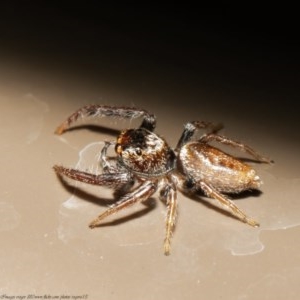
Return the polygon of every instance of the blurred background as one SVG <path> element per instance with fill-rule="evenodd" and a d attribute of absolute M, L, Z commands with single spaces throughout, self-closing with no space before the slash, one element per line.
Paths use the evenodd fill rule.
<path fill-rule="evenodd" d="M 221 119 L 225 115 L 251 122 L 252 115 L 247 114 L 247 106 L 255 107 L 255 113 L 259 122 L 278 122 L 282 128 L 287 123 L 290 128 L 295 128 L 297 120 L 289 117 L 289 107 L 294 106 L 298 98 L 299 68 L 299 50 L 296 18 L 292 7 L 267 7 L 253 4 L 240 7 L 223 3 L 198 8 L 186 5 L 168 6 L 103 5 L 96 1 L 90 1 L 84 4 L 65 2 L 59 3 L 31 1 L 5 1 L 1 3 L 0 20 L 0 41 L 1 69 L 7 68 L 2 82 L 12 76 L 9 65 L 15 65 L 21 77 L 26 77 L 34 72 L 63 80 L 71 85 L 72 89 L 79 84 L 83 88 L 100 91 L 104 101 L 122 100 L 126 105 L 131 103 L 137 105 L 141 96 L 148 103 L 154 104 L 173 113 L 174 102 L 179 106 L 194 105 L 197 111 L 209 109 L 220 114 Z M 99 101 L 99 93 L 97 92 L 89 102 Z M 283 132 L 269 132 L 276 137 Z M 294 129 L 287 133 L 293 135 Z M 111 90 L 115 94 L 112 100 Z"/>
<path fill-rule="evenodd" d="M 94 1 L 78 3 L 69 1 L 58 3 L 50 1 L 2 1 L 0 5 L 0 130 L 2 142 L 0 148 L 1 161 L 0 236 L 0 297 L 23 295 L 76 296 L 82 299 L 183 299 L 198 299 L 204 295 L 204 299 L 294 299 L 299 293 L 299 227 L 300 223 L 299 190 L 299 115 L 298 111 L 299 87 L 299 39 L 297 10 L 287 5 L 265 7 L 251 2 L 239 7 L 227 2 L 200 7 L 185 5 L 107 5 Z M 164 206 L 157 204 L 139 217 L 94 231 L 87 229 L 88 222 L 104 209 L 111 194 L 101 190 L 88 189 L 94 196 L 63 186 L 52 172 L 52 165 L 61 163 L 66 166 L 79 166 L 90 169 L 101 146 L 101 141 L 115 139 L 109 134 L 85 129 L 70 132 L 58 138 L 52 132 L 67 116 L 80 107 L 92 103 L 141 107 L 155 113 L 158 119 L 157 132 L 163 135 L 172 146 L 176 145 L 184 124 L 191 120 L 205 120 L 225 124 L 224 135 L 241 140 L 276 161 L 273 166 L 257 165 L 259 173 L 265 183 L 260 194 L 237 199 L 238 205 L 261 222 L 261 229 L 252 229 L 237 221 L 196 201 L 190 201 L 179 195 L 180 211 L 171 256 L 167 258 L 161 253 L 164 230 Z M 96 123 L 120 129 L 133 125 L 122 121 L 102 119 Z"/>

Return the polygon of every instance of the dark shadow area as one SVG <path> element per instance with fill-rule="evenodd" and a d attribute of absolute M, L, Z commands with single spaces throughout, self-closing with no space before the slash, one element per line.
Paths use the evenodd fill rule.
<path fill-rule="evenodd" d="M 194 9 L 187 5 L 138 8 L 133 5 L 108 6 L 93 0 L 80 4 L 72 3 L 41 2 L 40 1 L 6 1 L 1 4 L 0 17 L 0 59 L 21 62 L 21 68 L 35 68 L 70 76 L 81 80 L 82 84 L 111 86 L 123 95 L 128 91 L 129 97 L 140 92 L 145 94 L 145 89 L 149 91 L 160 89 L 166 93 L 162 98 L 150 100 L 164 108 L 171 108 L 171 112 L 193 105 L 200 115 L 202 105 L 208 105 L 219 112 L 234 114 L 235 120 L 248 119 L 249 123 L 258 119 L 270 128 L 270 139 L 281 133 L 271 131 L 279 122 L 293 128 L 299 128 L 299 119 L 290 119 L 290 114 L 286 112 L 292 108 L 299 99 L 300 51 L 298 40 L 298 19 L 288 7 L 271 7 L 276 11 L 272 13 L 266 8 L 247 5 L 247 9 L 236 9 L 234 4 L 226 3 Z M 250 105 L 257 108 L 257 116 L 247 115 L 247 109 Z M 173 105 L 174 98 L 170 91 L 178 95 L 178 107 Z M 295 134 L 290 131 L 281 137 L 292 139 Z M 197 99 L 200 94 L 208 95 L 207 99 Z M 225 99 L 214 104 L 214 98 Z"/>
<path fill-rule="evenodd" d="M 227 3 L 209 6 L 199 9 L 194 9 L 187 5 L 151 7 L 144 8 L 131 5 L 104 5 L 96 0 L 78 4 L 67 2 L 62 3 L 32 1 L 7 1 L 1 3 L 0 20 L 0 34 L 1 50 L 14 56 L 26 58 L 36 63 L 46 63 L 49 67 L 66 68 L 70 70 L 89 70 L 90 75 L 112 69 L 114 75 L 141 75 L 146 72 L 156 73 L 155 69 L 171 69 L 175 72 L 182 72 L 182 84 L 189 84 L 184 78 L 187 74 L 193 85 L 198 78 L 210 82 L 231 81 L 245 66 L 249 68 L 242 73 L 252 82 L 256 80 L 253 76 L 259 65 L 266 67 L 277 63 L 278 71 L 285 70 L 288 64 L 291 69 L 298 56 L 299 48 L 297 41 L 297 18 L 293 18 L 291 9 L 285 10 L 284 6 L 276 9 L 280 17 L 280 22 L 276 13 L 270 13 L 268 6 L 265 12 L 263 6 L 237 10 L 234 4 Z M 273 85 L 272 79 L 256 73 L 262 80 L 262 84 Z M 276 65 L 269 70 L 270 76 L 276 69 Z M 223 72 L 229 67 L 231 72 Z M 168 78 L 160 78 L 166 83 Z M 295 67 L 293 72 L 298 72 Z"/>
<path fill-rule="evenodd" d="M 101 134 L 110 135 L 116 137 L 119 135 L 121 130 L 119 130 L 107 127 L 100 125 L 96 125 L 85 124 L 81 125 L 77 125 L 67 129 L 64 133 L 69 132 L 71 132 L 81 130 L 89 130 L 89 131 Z"/>

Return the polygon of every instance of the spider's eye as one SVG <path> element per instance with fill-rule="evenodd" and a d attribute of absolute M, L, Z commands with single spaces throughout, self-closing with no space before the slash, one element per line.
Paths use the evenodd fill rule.
<path fill-rule="evenodd" d="M 140 156 L 141 154 L 142 156 L 142 150 L 139 148 L 137 148 L 135 152 L 136 152 L 136 154 Z"/>

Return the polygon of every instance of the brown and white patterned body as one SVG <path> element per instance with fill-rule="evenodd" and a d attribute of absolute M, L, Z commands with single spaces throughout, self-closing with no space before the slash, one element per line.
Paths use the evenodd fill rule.
<path fill-rule="evenodd" d="M 217 134 L 220 127 L 207 122 L 197 121 L 187 123 L 175 149 L 171 148 L 166 141 L 155 133 L 156 119 L 154 115 L 142 109 L 126 107 L 116 107 L 101 105 L 89 105 L 78 110 L 63 122 L 56 130 L 56 134 L 63 134 L 75 122 L 80 118 L 97 117 L 117 117 L 127 119 L 143 117 L 143 121 L 139 128 L 123 130 L 115 141 L 106 142 L 101 151 L 100 162 L 103 170 L 103 174 L 94 174 L 61 166 L 53 166 L 58 176 L 65 176 L 74 180 L 115 189 L 116 202 L 90 223 L 90 229 L 99 226 L 103 219 L 115 213 L 136 203 L 147 200 L 159 189 L 160 198 L 168 207 L 166 219 L 166 231 L 164 243 L 164 251 L 167 256 L 170 252 L 170 246 L 172 233 L 175 226 L 177 206 L 177 189 L 186 192 L 193 192 L 201 189 L 207 196 L 215 199 L 231 212 L 235 217 L 252 226 L 259 226 L 258 222 L 250 218 L 243 212 L 228 198 L 222 193 L 237 193 L 249 189 L 256 189 L 260 187 L 261 182 L 255 171 L 248 165 L 234 157 L 210 145 L 209 141 L 215 141 L 236 148 L 247 153 L 260 162 L 270 163 L 270 160 L 258 154 L 250 147 Z M 198 140 L 191 140 L 198 129 L 211 129 Z M 116 156 L 112 159 L 107 157 L 107 149 L 111 146 L 115 147 Z"/>

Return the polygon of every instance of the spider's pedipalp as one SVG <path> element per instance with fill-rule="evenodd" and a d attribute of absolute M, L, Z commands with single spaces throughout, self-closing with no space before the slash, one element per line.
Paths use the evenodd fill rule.
<path fill-rule="evenodd" d="M 101 151 L 100 156 L 100 161 L 102 168 L 105 173 L 113 173 L 117 172 L 117 168 L 116 166 L 112 166 L 108 158 L 107 157 L 107 151 L 110 146 L 115 146 L 115 142 L 105 142 L 104 146 Z"/>

